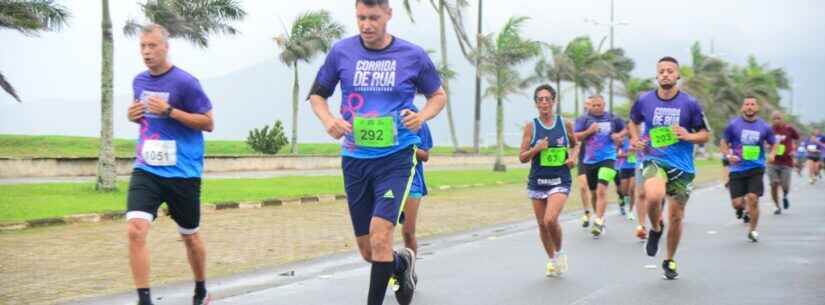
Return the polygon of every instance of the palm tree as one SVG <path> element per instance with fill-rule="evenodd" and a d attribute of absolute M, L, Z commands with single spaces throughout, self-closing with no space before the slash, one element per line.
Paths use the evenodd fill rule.
<path fill-rule="evenodd" d="M 218 33 L 234 35 L 239 32 L 228 23 L 241 20 L 247 15 L 236 0 L 148 0 L 140 5 L 146 19 L 150 22 L 164 26 L 173 38 L 182 38 L 202 48 L 207 48 L 210 35 Z M 112 72 L 113 68 L 112 49 L 113 42 L 110 21 L 108 0 L 101 0 L 103 4 L 102 76 L 101 81 L 101 106 L 102 110 L 101 143 L 96 186 L 98 190 L 110 191 L 115 189 L 116 176 L 114 151 L 112 139 Z M 122 31 L 128 36 L 135 36 L 142 27 L 136 20 L 128 20 Z"/>
<path fill-rule="evenodd" d="M 520 76 L 516 66 L 537 56 L 541 53 L 541 43 L 521 37 L 521 30 L 528 17 L 511 17 L 497 35 L 491 33 L 480 38 L 479 49 L 475 51 L 475 56 L 480 56 L 480 71 L 489 85 L 485 93 L 485 97 L 491 96 L 496 99 L 496 130 L 497 140 L 496 159 L 494 167 L 494 171 L 505 171 L 506 168 L 502 161 L 504 141 L 503 136 L 504 123 L 503 112 L 503 101 L 513 94 L 520 93 L 525 80 Z"/>
<path fill-rule="evenodd" d="M 532 84 L 548 81 L 556 82 L 557 98 L 557 113 L 561 113 L 561 102 L 562 96 L 561 81 L 572 81 L 574 73 L 574 68 L 572 60 L 564 53 L 561 46 L 555 45 L 546 45 L 546 48 L 550 50 L 550 58 L 543 56 L 540 58 L 534 69 L 534 75 L 527 79 L 527 83 Z"/>
<path fill-rule="evenodd" d="M 630 110 L 632 106 L 642 93 L 655 89 L 656 87 L 652 78 L 641 78 L 629 77 L 629 78 L 622 80 L 623 87 L 622 94 L 627 99 L 626 103 L 619 104 L 614 108 L 613 113 L 623 118 L 628 118 Z"/>
<path fill-rule="evenodd" d="M 229 23 L 243 20 L 246 15 L 238 0 L 148 0 L 140 5 L 145 17 L 151 22 L 164 26 L 169 33 L 171 38 L 182 38 L 202 48 L 207 48 L 209 43 L 209 36 L 213 34 L 237 35 L 239 31 Z M 125 35 L 134 36 L 142 26 L 134 20 L 128 20 L 123 29 Z"/>
<path fill-rule="evenodd" d="M 113 141 L 113 71 L 113 40 L 112 25 L 108 0 L 101 0 L 102 9 L 101 71 L 101 134 L 100 139 L 101 143 L 98 157 L 96 181 L 95 188 L 99 191 L 110 192 L 116 190 L 116 162 Z"/>
<path fill-rule="evenodd" d="M 575 101 L 574 117 L 579 117 L 579 93 L 595 87 L 599 92 L 603 87 L 603 76 L 607 74 L 606 70 L 608 69 L 606 65 L 602 65 L 598 53 L 593 47 L 591 39 L 586 36 L 581 36 L 575 38 L 569 42 L 564 51 L 565 55 L 572 61 L 573 67 L 572 81 L 574 85 Z"/>
<path fill-rule="evenodd" d="M 308 12 L 298 17 L 293 23 L 290 31 L 275 37 L 276 44 L 283 50 L 279 56 L 279 60 L 293 69 L 294 75 L 292 98 L 292 139 L 290 153 L 298 154 L 297 136 L 298 122 L 299 86 L 298 61 L 309 63 L 317 54 L 328 51 L 333 40 L 339 39 L 345 32 L 344 26 L 332 20 L 328 11 L 320 10 L 321 11 Z"/>
<path fill-rule="evenodd" d="M 470 43 L 463 26 L 463 20 L 462 9 L 469 5 L 466 0 L 430 0 L 429 2 L 437 14 L 439 19 L 440 46 L 441 60 L 439 64 L 439 70 L 454 74 L 448 63 L 447 48 L 446 17 L 449 17 L 452 23 L 453 31 L 457 38 L 461 50 L 467 60 L 472 62 L 470 55 Z M 459 145 L 452 112 L 450 83 L 449 79 L 442 79 L 442 85 L 447 95 L 448 102 L 446 106 L 448 123 L 451 138 L 453 145 L 455 151 L 459 151 Z M 404 0 L 403 5 L 411 21 L 415 22 L 411 9 L 410 0 Z"/>
<path fill-rule="evenodd" d="M 42 31 L 57 31 L 67 24 L 70 14 L 66 8 L 58 4 L 53 0 L 29 0 L 25 1 L 17 0 L 0 0 L 0 29 L 5 29 L 16 30 L 27 36 L 36 36 Z M 22 102 L 14 87 L 9 83 L 0 71 L 0 87 L 19 102 Z"/>

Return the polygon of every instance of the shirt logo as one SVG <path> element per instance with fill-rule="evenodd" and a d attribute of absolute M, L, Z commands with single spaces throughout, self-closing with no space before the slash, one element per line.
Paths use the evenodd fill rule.
<path fill-rule="evenodd" d="M 759 143 L 760 136 L 760 132 L 758 131 L 744 129 L 741 131 L 740 138 L 740 143 L 744 145 L 754 145 Z"/>
<path fill-rule="evenodd" d="M 681 109 L 677 108 L 671 108 L 657 107 L 656 109 L 655 107 L 652 123 L 653 126 L 669 126 L 679 124 L 680 121 Z"/>
<path fill-rule="evenodd" d="M 392 199 L 394 198 L 394 194 L 393 194 L 392 190 L 388 190 L 388 191 L 384 193 L 383 198 L 387 198 Z"/>
<path fill-rule="evenodd" d="M 395 86 L 396 74 L 396 60 L 358 60 L 356 64 L 353 80 L 353 86 L 357 91 L 388 92 L 392 91 Z"/>

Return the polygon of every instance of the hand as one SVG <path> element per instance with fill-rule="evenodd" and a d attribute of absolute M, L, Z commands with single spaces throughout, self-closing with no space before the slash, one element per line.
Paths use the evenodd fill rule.
<path fill-rule="evenodd" d="M 775 161 L 775 155 L 771 154 L 768 154 L 767 158 L 767 162 L 770 164 L 773 164 Z"/>
<path fill-rule="evenodd" d="M 572 158 L 572 155 L 570 159 L 569 157 L 565 162 L 565 164 L 568 168 L 572 168 L 576 166 L 577 160 L 576 158 Z"/>
<path fill-rule="evenodd" d="M 595 133 L 599 131 L 599 127 L 597 123 L 592 123 L 588 129 L 585 131 L 592 134 L 593 133 Z"/>
<path fill-rule="evenodd" d="M 675 135 L 681 140 L 688 141 L 688 138 L 689 140 L 691 134 L 684 128 L 678 125 L 674 125 L 673 124 L 672 129 Z"/>
<path fill-rule="evenodd" d="M 423 123 L 422 117 L 417 113 L 413 111 L 408 109 L 401 110 L 402 119 L 405 127 L 413 132 L 418 132 L 421 127 Z"/>
<path fill-rule="evenodd" d="M 631 144 L 636 151 L 643 151 L 647 146 L 647 141 L 643 141 L 640 139 L 636 138 L 631 140 Z"/>
<path fill-rule="evenodd" d="M 345 135 L 352 132 L 352 125 L 348 122 L 340 118 L 331 118 L 333 119 L 323 122 L 326 132 L 335 139 L 339 139 Z"/>
<path fill-rule="evenodd" d="M 538 151 L 542 151 L 548 148 L 549 146 L 549 142 L 547 137 L 544 138 L 537 141 L 535 147 L 534 145 L 534 149 L 537 149 Z"/>
<path fill-rule="evenodd" d="M 137 122 L 144 117 L 144 106 L 140 101 L 136 100 L 129 106 L 128 110 L 128 114 L 127 116 L 129 120 L 133 122 Z"/>
<path fill-rule="evenodd" d="M 737 164 L 741 161 L 740 160 L 737 155 L 731 154 L 727 154 L 729 155 L 726 155 L 727 160 L 732 164 Z"/>
<path fill-rule="evenodd" d="M 169 105 L 166 101 L 157 96 L 150 96 L 147 100 L 147 108 L 150 113 L 158 114 L 158 115 L 162 114 L 168 109 Z"/>

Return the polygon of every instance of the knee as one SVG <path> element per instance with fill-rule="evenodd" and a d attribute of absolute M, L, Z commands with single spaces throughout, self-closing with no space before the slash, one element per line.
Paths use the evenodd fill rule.
<path fill-rule="evenodd" d="M 674 212 L 670 214 L 669 219 L 671 226 L 681 224 L 683 217 L 682 213 L 678 212 Z"/>
<path fill-rule="evenodd" d="M 756 194 L 755 194 L 750 193 L 745 196 L 746 200 L 749 205 L 754 205 L 757 203 L 758 199 L 758 198 Z"/>
<path fill-rule="evenodd" d="M 371 252 L 373 253 L 391 249 L 391 240 L 390 236 L 386 236 L 389 234 L 371 234 L 370 239 Z"/>
<path fill-rule="evenodd" d="M 133 221 L 129 221 L 127 225 L 127 234 L 130 242 L 144 242 L 148 233 L 149 228 L 149 224 L 144 221 L 137 220 Z"/>
<path fill-rule="evenodd" d="M 188 248 L 192 248 L 200 245 L 200 240 L 199 236 L 196 232 L 195 234 L 181 234 L 181 237 L 185 244 Z"/>
<path fill-rule="evenodd" d="M 557 219 L 547 217 L 543 219 L 542 226 L 544 230 L 552 229 L 556 228 L 559 224 L 557 220 Z"/>

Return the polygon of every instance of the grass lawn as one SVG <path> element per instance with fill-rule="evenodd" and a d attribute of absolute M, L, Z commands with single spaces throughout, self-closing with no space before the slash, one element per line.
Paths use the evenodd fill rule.
<path fill-rule="evenodd" d="M 97 157 L 99 148 L 99 139 L 95 137 L 55 136 L 5 135 L 0 134 L 0 157 Z M 207 155 L 260 155 L 248 147 L 244 141 L 216 140 L 205 141 L 205 150 Z M 340 151 L 340 145 L 335 143 L 308 143 L 299 145 L 299 154 L 304 155 L 337 155 Z M 128 139 L 115 139 L 115 152 L 117 157 L 133 157 L 135 149 L 135 140 Z M 449 155 L 453 153 L 453 148 L 449 146 L 438 146 L 433 148 L 432 153 L 438 155 Z M 518 148 L 505 148 L 505 155 L 517 155 Z M 482 148 L 482 154 L 494 154 L 496 150 L 492 147 Z M 288 147 L 284 147 L 278 155 L 288 155 Z M 470 148 L 461 148 L 465 151 L 470 151 Z"/>
<path fill-rule="evenodd" d="M 125 210 L 127 182 L 121 181 L 118 185 L 118 191 L 111 193 L 97 193 L 92 183 L 56 183 L 40 184 L 0 185 L 0 193 L 4 194 L 0 199 L 0 222 L 7 222 L 97 212 Z M 259 200 L 274 198 L 296 198 L 304 196 L 323 194 L 343 194 L 343 179 L 338 176 L 291 176 L 263 179 L 231 179 L 205 180 L 202 189 L 202 202 L 207 203 Z M 446 171 L 431 171 L 426 174 L 429 188 L 437 188 L 444 185 L 462 185 L 482 183 L 488 185 L 501 181 L 508 183 L 521 183 L 526 180 L 527 169 L 515 169 L 502 173 L 492 172 L 488 170 Z"/>

